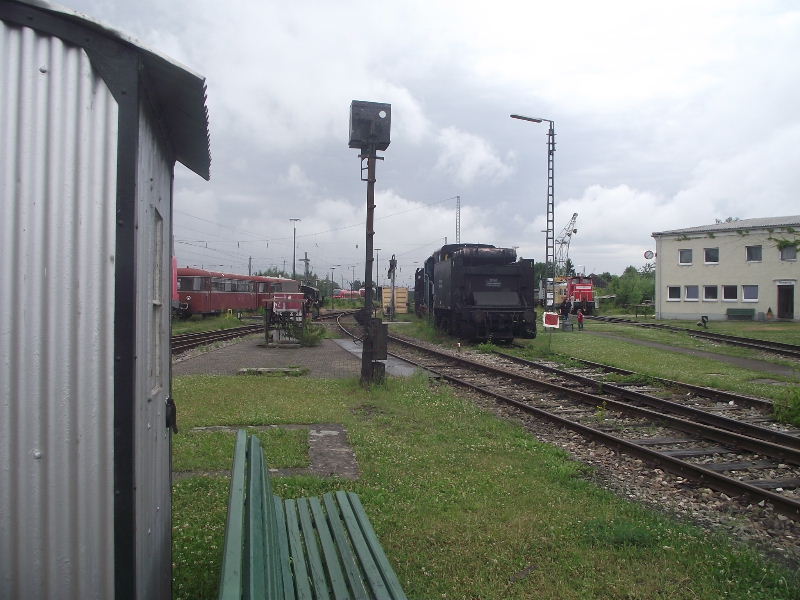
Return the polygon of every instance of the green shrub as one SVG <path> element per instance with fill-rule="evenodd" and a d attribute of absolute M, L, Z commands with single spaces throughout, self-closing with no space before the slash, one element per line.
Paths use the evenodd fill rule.
<path fill-rule="evenodd" d="M 776 419 L 782 422 L 789 423 L 800 427 L 800 387 L 794 386 L 787 389 L 783 397 L 774 400 L 774 410 Z"/>

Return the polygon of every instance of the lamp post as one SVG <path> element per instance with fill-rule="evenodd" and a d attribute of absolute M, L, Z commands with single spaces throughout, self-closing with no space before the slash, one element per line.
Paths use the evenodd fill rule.
<path fill-rule="evenodd" d="M 342 265 L 333 265 L 330 268 L 331 277 L 330 275 L 331 286 L 331 307 L 333 310 L 334 306 L 334 287 L 335 283 L 333 278 L 335 269 Z"/>
<path fill-rule="evenodd" d="M 292 278 L 296 279 L 296 245 L 296 222 L 301 221 L 301 219 L 297 218 L 290 218 L 289 221 L 293 223 L 293 259 L 292 263 L 293 269 L 292 274 Z"/>
<path fill-rule="evenodd" d="M 513 114 L 512 113 L 511 118 L 537 123 L 546 122 L 549 124 L 548 135 L 548 169 L 547 192 L 547 218 L 546 241 L 546 273 L 550 273 L 550 281 L 546 288 L 545 294 L 546 298 L 545 303 L 547 307 L 547 296 L 549 295 L 553 304 L 555 301 L 555 255 L 554 232 L 554 164 L 555 142 L 554 121 L 542 118 L 536 118 Z"/>
<path fill-rule="evenodd" d="M 374 250 L 376 258 L 376 287 L 380 287 L 380 277 L 379 256 L 380 248 L 374 248 Z"/>

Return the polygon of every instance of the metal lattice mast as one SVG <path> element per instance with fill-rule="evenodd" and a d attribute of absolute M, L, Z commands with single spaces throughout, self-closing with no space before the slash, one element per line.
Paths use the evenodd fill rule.
<path fill-rule="evenodd" d="M 461 243 L 461 209 L 460 196 L 458 195 L 454 198 L 456 198 L 456 243 L 459 244 Z"/>
<path fill-rule="evenodd" d="M 545 122 L 549 123 L 548 136 L 547 203 L 547 212 L 545 277 L 550 280 L 546 283 L 546 297 L 545 306 L 551 305 L 548 301 L 555 303 L 555 280 L 556 272 L 555 249 L 554 220 L 554 165 L 555 143 L 554 121 L 547 119 L 511 114 L 511 118 L 537 123 Z"/>
<path fill-rule="evenodd" d="M 554 294 L 556 271 L 554 230 L 554 162 L 555 144 L 554 121 L 549 121 L 548 140 L 548 162 L 547 201 L 546 264 L 552 278 L 552 282 L 550 286 L 554 303 L 556 298 Z"/>

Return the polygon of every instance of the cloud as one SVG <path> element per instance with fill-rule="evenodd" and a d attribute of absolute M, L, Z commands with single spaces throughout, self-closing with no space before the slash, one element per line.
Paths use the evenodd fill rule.
<path fill-rule="evenodd" d="M 467 186 L 473 183 L 476 179 L 481 178 L 491 181 L 499 181 L 509 176 L 512 171 L 511 167 L 507 166 L 488 142 L 484 139 L 476 135 L 462 131 L 455 127 L 447 127 L 440 131 L 437 141 L 441 149 L 436 168 L 444 171 L 453 177 L 457 183 Z"/>

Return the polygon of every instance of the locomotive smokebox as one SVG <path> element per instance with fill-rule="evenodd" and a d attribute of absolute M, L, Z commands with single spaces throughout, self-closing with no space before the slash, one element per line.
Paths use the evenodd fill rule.
<path fill-rule="evenodd" d="M 391 105 L 386 103 L 380 103 L 355 100 L 351 102 L 349 148 L 366 148 L 374 144 L 376 150 L 386 150 L 390 143 L 391 111 Z"/>

